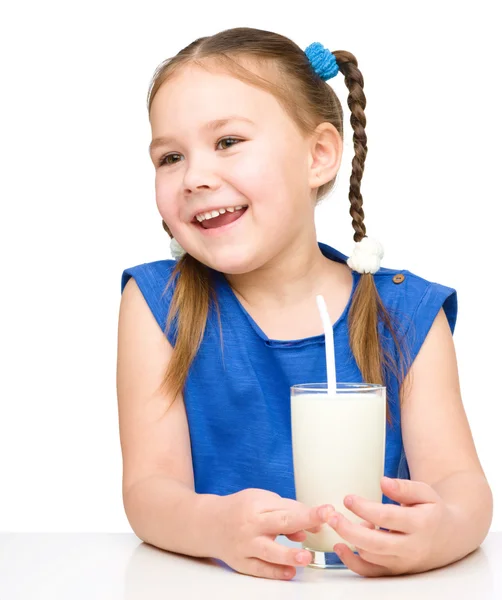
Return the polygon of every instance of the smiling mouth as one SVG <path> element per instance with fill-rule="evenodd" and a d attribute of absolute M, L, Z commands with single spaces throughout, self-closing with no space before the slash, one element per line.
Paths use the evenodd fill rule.
<path fill-rule="evenodd" d="M 193 222 L 198 226 L 204 229 L 214 229 L 219 228 L 232 223 L 238 220 L 246 211 L 248 207 L 243 207 L 242 209 L 231 212 L 226 212 L 210 219 L 206 219 L 200 222 L 195 218 Z"/>

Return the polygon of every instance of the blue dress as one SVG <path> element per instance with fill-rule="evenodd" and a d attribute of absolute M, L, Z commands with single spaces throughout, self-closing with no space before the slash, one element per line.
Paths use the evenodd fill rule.
<path fill-rule="evenodd" d="M 190 434 L 196 492 L 226 495 L 248 488 L 261 488 L 275 492 L 283 497 L 295 499 L 292 453 L 290 411 L 290 386 L 298 383 L 326 381 L 324 335 L 285 341 L 268 338 L 244 308 L 221 273 L 213 271 L 220 310 L 223 344 L 222 352 L 218 321 L 213 307 L 210 311 L 203 341 L 189 372 L 183 393 Z M 453 334 L 457 313 L 457 295 L 454 289 L 428 281 L 408 271 L 381 268 L 374 276 L 376 286 L 386 308 L 399 317 L 403 334 L 409 346 L 411 361 L 415 358 L 439 310 L 443 307 Z M 166 321 L 172 295 L 172 287 L 163 295 L 168 280 L 176 263 L 172 260 L 160 260 L 131 267 L 123 271 L 121 285 L 122 292 L 130 276 L 134 278 L 161 329 L 165 331 Z M 348 313 L 353 294 L 360 275 L 353 271 L 352 297 L 334 326 L 337 382 L 364 382 L 348 342 Z M 391 477 L 410 478 L 409 470 L 403 448 L 398 401 L 389 404 L 393 425 L 387 424 L 386 436 L 385 475 Z M 346 262 L 348 257 L 326 244 L 319 243 L 322 254 L 338 262 Z M 390 375 L 386 381 L 388 396 L 397 398 L 397 380 Z M 172 325 L 166 336 L 174 347 L 176 334 Z M 398 274 L 405 275 L 403 280 L 393 277 Z M 383 502 L 393 502 L 384 495 Z M 386 343 L 385 330 L 380 329 Z"/>

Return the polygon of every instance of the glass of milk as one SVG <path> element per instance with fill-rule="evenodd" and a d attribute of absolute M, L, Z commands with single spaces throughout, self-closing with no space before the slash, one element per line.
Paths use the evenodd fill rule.
<path fill-rule="evenodd" d="M 296 384 L 291 387 L 291 414 L 294 475 L 297 500 L 309 506 L 330 504 L 352 522 L 362 522 L 361 518 L 345 508 L 343 501 L 346 495 L 355 494 L 376 502 L 383 502 L 380 481 L 384 473 L 386 418 L 386 387 L 382 385 L 336 382 L 336 394 L 329 394 L 327 383 Z M 312 552 L 313 558 L 309 566 L 321 568 L 346 568 L 343 563 L 333 550 L 333 546 L 340 542 L 345 543 L 355 552 L 355 547 L 341 537 L 327 524 L 323 524 L 321 531 L 315 534 L 306 532 L 307 538 L 301 545 Z"/>

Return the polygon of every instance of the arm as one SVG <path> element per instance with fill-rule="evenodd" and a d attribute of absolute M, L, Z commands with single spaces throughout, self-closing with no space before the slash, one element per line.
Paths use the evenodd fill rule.
<path fill-rule="evenodd" d="M 164 474 L 157 474 L 135 483 L 124 495 L 124 506 L 130 525 L 137 536 L 144 541 L 162 549 L 192 556 L 205 557 L 214 557 L 215 537 L 208 531 L 214 521 L 214 514 L 219 496 L 198 494 L 192 489 L 181 482 Z"/>
<path fill-rule="evenodd" d="M 493 509 L 493 501 L 491 489 L 484 475 L 477 471 L 459 471 L 447 476 L 432 486 L 449 506 L 452 518 L 449 537 L 442 553 L 443 558 L 437 557 L 442 564 L 448 564 L 464 557 L 478 547 L 484 540 L 489 530 L 492 519 Z"/>
<path fill-rule="evenodd" d="M 402 390 L 407 390 L 401 409 L 403 441 L 412 480 L 382 478 L 382 492 L 399 504 L 382 504 L 354 495 L 346 496 L 344 505 L 356 515 L 384 531 L 366 528 L 352 522 L 339 513 L 326 518 L 344 540 L 353 544 L 359 552 L 356 556 L 343 542 L 334 546 L 347 567 L 362 575 L 369 576 L 384 576 L 425 571 L 446 565 L 462 558 L 477 548 L 487 535 L 492 519 L 492 494 L 478 458 L 461 399 L 455 353 L 451 332 L 444 312 L 441 308 L 406 378 Z"/>
<path fill-rule="evenodd" d="M 493 510 L 492 494 L 479 460 L 462 403 L 455 350 L 451 332 L 443 309 L 441 309 L 407 377 L 410 391 L 402 407 L 402 423 L 403 441 L 412 479 L 429 484 L 449 506 L 450 518 L 444 520 L 441 538 L 444 542 L 430 567 L 444 565 L 464 557 L 478 547 L 485 538 L 490 528 Z"/>
<path fill-rule="evenodd" d="M 296 572 L 295 567 L 307 564 L 312 558 L 310 551 L 298 552 L 298 548 L 287 548 L 274 540 L 281 533 L 296 541 L 304 539 L 305 531 L 318 532 L 323 522 L 317 507 L 310 507 L 267 490 L 253 488 L 222 496 L 195 493 L 190 439 L 185 406 L 181 395 L 175 400 L 158 392 L 173 350 L 151 313 L 135 281 L 131 279 L 124 288 L 119 319 L 117 379 L 120 437 L 123 460 L 123 495 L 124 507 L 131 526 L 141 540 L 163 549 L 193 556 L 213 557 L 222 560 L 237 571 L 255 576 L 289 580 Z"/>
<path fill-rule="evenodd" d="M 175 399 L 160 394 L 158 390 L 173 350 L 149 309 L 134 279 L 130 279 L 123 291 L 120 308 L 118 334 L 117 387 L 120 438 L 123 462 L 123 499 L 126 515 L 133 530 L 140 539 L 164 549 L 195 556 L 211 556 L 210 547 L 213 537 L 207 528 L 215 520 L 209 517 L 219 496 L 195 494 L 194 480 L 188 424 L 182 396 Z"/>

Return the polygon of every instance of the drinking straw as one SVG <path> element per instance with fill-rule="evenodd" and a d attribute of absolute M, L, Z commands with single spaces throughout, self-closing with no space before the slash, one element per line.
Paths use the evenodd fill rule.
<path fill-rule="evenodd" d="M 316 299 L 321 318 L 323 324 L 325 339 L 326 366 L 327 370 L 328 390 L 328 395 L 334 397 L 336 394 L 336 370 L 334 344 L 333 326 L 332 326 L 327 308 L 326 303 L 322 295 L 317 295 Z"/>

